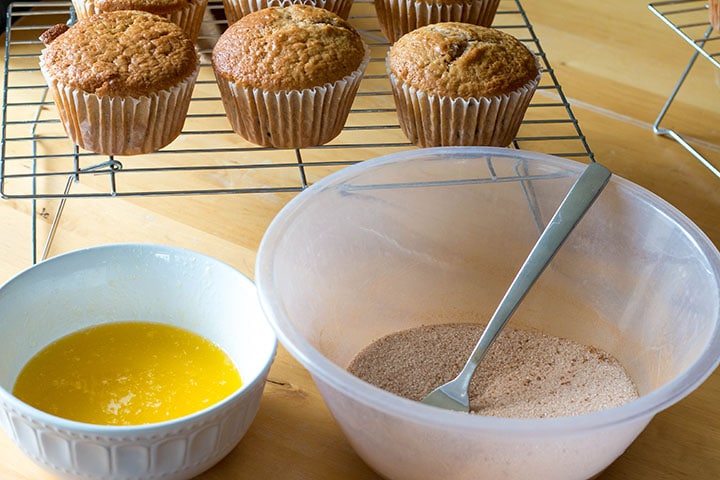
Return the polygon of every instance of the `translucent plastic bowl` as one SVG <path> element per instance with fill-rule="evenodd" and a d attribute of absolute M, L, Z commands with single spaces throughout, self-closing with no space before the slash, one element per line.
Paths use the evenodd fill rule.
<path fill-rule="evenodd" d="M 510 325 L 537 329 L 607 350 L 622 362 L 638 386 L 641 397 L 620 407 L 586 415 L 548 419 L 509 419 L 478 416 L 442 410 L 398 397 L 372 386 L 347 373 L 344 368 L 358 351 L 383 334 L 422 324 L 445 323 L 473 311 L 487 321 L 544 226 L 584 166 L 569 160 L 511 149 L 459 147 L 415 150 L 374 159 L 342 170 L 322 180 L 296 197 L 274 220 L 261 243 L 255 277 L 263 307 L 281 342 L 311 373 L 327 405 L 358 454 L 376 471 L 388 479 L 588 479 L 600 473 L 623 452 L 657 413 L 691 393 L 717 366 L 720 350 L 720 254 L 704 234 L 682 214 L 654 194 L 615 176 L 512 318 Z"/>
<path fill-rule="evenodd" d="M 196 252 L 165 246 L 145 244 L 119 244 L 89 248 L 57 256 L 33 266 L 14 277 L 0 288 L 0 424 L 15 444 L 39 465 L 60 477 L 74 479 L 142 480 L 147 479 L 179 480 L 192 478 L 215 464 L 231 451 L 243 437 L 257 413 L 268 371 L 274 358 L 277 341 L 261 310 L 254 284 L 240 272 L 219 261 Z M 33 354 L 60 337 L 89 326 L 115 321 L 148 321 L 169 323 L 198 333 L 223 348 L 239 370 L 243 385 L 226 399 L 193 414 L 165 422 L 133 426 L 101 426 L 66 420 L 43 412 L 24 403 L 11 394 L 17 375 Z"/>

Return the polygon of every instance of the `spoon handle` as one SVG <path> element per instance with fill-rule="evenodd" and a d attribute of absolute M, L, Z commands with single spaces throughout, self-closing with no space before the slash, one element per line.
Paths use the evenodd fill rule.
<path fill-rule="evenodd" d="M 463 386 L 465 391 L 474 371 L 490 346 L 533 285 L 557 252 L 563 243 L 609 181 L 611 173 L 606 167 L 596 163 L 590 163 L 567 194 L 523 264 L 486 327 L 462 371 L 458 377 L 464 377 L 467 384 Z"/>

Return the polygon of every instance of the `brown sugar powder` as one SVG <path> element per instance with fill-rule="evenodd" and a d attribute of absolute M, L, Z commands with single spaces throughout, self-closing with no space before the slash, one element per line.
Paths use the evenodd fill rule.
<path fill-rule="evenodd" d="M 638 397 L 637 389 L 621 364 L 612 356 L 596 348 L 539 332 L 506 327 L 493 344 L 478 368 L 470 384 L 469 395 L 471 413 L 489 416 L 521 418 L 541 418 L 578 415 L 619 406 Z M 380 388 L 412 400 L 420 400 L 436 387 L 452 379 L 459 373 L 484 329 L 484 324 L 451 323 L 438 325 L 427 325 L 393 333 L 381 338 L 364 348 L 349 364 L 347 371 Z"/>

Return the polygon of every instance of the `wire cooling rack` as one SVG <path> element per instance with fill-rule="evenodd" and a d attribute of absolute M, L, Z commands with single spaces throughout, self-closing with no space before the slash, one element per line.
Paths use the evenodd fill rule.
<path fill-rule="evenodd" d="M 372 0 L 356 0 L 349 18 L 371 48 L 371 60 L 343 132 L 327 145 L 299 150 L 262 148 L 247 142 L 233 132 L 226 119 L 209 61 L 215 40 L 227 25 L 223 19 L 221 0 L 210 0 L 199 41 L 202 64 L 183 132 L 172 144 L 153 154 L 121 157 L 99 156 L 79 149 L 66 137 L 38 66 L 38 56 L 43 46 L 38 39 L 41 33 L 54 24 L 71 22 L 71 3 L 66 1 L 14 2 L 8 9 L 2 111 L 2 162 L 0 172 L 0 194 L 5 198 L 34 199 L 84 197 L 226 194 L 300 191 L 318 179 L 348 165 L 388 153 L 414 148 L 400 131 L 384 63 L 388 45 L 379 28 Z M 593 155 L 520 2 L 516 0 L 501 0 L 493 26 L 514 35 L 540 56 L 543 69 L 542 79 L 512 147 L 593 162 Z M 89 187 L 75 194 L 72 187 L 78 181 Z"/>
<path fill-rule="evenodd" d="M 653 127 L 654 133 L 672 138 L 676 141 L 705 166 L 716 176 L 720 178 L 720 169 L 696 149 L 679 133 L 673 129 L 661 127 L 660 125 L 689 74 L 698 57 L 702 56 L 716 68 L 720 69 L 720 36 L 709 23 L 708 5 L 706 0 L 673 0 L 653 3 L 649 3 L 649 9 L 675 33 L 692 47 L 692 54 L 688 63 L 655 121 Z"/>

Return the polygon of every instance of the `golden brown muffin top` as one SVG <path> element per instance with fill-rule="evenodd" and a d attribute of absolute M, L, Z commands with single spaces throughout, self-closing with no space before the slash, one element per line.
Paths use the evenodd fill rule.
<path fill-rule="evenodd" d="M 136 11 L 119 11 L 97 14 L 81 20 L 64 32 L 60 28 L 57 36 L 45 39 L 47 46 L 41 53 L 40 64 L 52 78 L 65 85 L 100 96 L 140 96 L 166 89 L 178 84 L 193 73 L 198 63 L 198 57 L 193 43 L 177 25 L 157 15 Z"/>
<path fill-rule="evenodd" d="M 348 23 L 336 14 L 320 8 L 298 4 L 285 7 L 271 7 L 248 14 L 230 26 L 220 37 L 213 51 L 212 63 L 217 74 L 243 87 L 260 88 L 269 91 L 300 90 L 335 82 L 354 72 L 361 64 L 365 54 L 365 45 L 356 30 Z"/>
<path fill-rule="evenodd" d="M 454 22 L 447 22 L 424 26 L 401 37 L 391 48 L 388 54 L 388 68 L 399 80 L 421 91 L 446 96 L 468 98 L 489 97 L 512 92 L 534 80 L 539 72 L 535 56 L 515 37 L 492 28 Z"/>
<path fill-rule="evenodd" d="M 178 11 L 186 7 L 191 3 L 190 0 L 95 0 L 95 7 L 97 12 L 107 12 L 121 10 L 139 10 L 161 15 L 173 13 Z"/>

